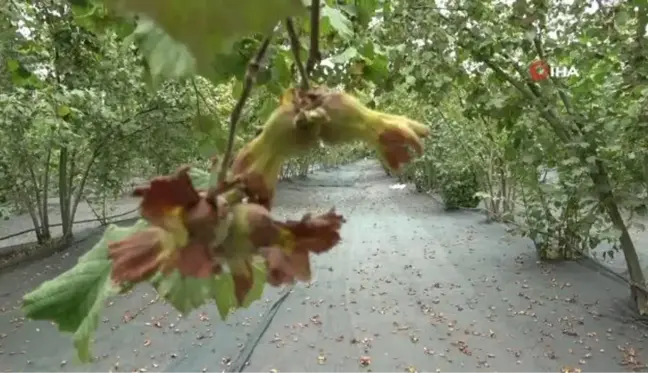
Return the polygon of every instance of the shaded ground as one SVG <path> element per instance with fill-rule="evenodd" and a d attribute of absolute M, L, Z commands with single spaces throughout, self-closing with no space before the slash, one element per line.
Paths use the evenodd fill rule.
<path fill-rule="evenodd" d="M 344 241 L 333 252 L 314 258 L 316 278 L 311 285 L 298 285 L 286 299 L 252 353 L 247 371 L 412 371 L 558 371 L 565 366 L 578 367 L 584 371 L 619 371 L 629 368 L 620 365 L 632 352 L 638 361 L 648 362 L 645 327 L 633 321 L 627 305 L 628 288 L 578 263 L 538 264 L 528 242 L 508 236 L 501 225 L 484 223 L 482 216 L 472 213 L 447 213 L 430 198 L 408 190 L 389 189 L 394 180 L 385 178 L 376 162 L 361 162 L 335 171 L 318 173 L 306 182 L 283 183 L 279 192 L 276 213 L 281 217 L 298 215 L 309 209 L 324 210 L 334 205 L 349 219 L 342 232 Z M 130 295 L 116 299 L 105 312 L 94 349 L 98 362 L 87 366 L 74 365 L 71 337 L 59 334 L 49 323 L 22 320 L 18 306 L 21 295 L 41 282 L 72 266 L 77 257 L 88 248 L 89 240 L 64 254 L 0 274 L 0 371 L 32 371 L 217 371 L 234 369 L 240 349 L 253 347 L 248 337 L 260 334 L 264 315 L 281 295 L 278 289 L 267 289 L 263 300 L 232 316 L 227 323 L 219 322 L 216 309 L 209 305 L 181 320 L 168 306 L 156 301 L 152 290 L 142 286 Z"/>

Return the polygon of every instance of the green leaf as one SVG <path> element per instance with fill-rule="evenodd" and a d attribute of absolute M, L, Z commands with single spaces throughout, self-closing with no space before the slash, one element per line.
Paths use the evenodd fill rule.
<path fill-rule="evenodd" d="M 214 299 L 221 319 L 225 320 L 231 311 L 237 308 L 237 302 L 234 294 L 234 283 L 231 275 L 226 273 L 210 278 L 202 279 L 183 276 L 177 270 L 169 275 L 165 275 L 160 272 L 151 281 L 159 294 L 175 308 L 184 315 Z M 262 296 L 266 280 L 266 273 L 263 261 L 259 261 L 252 264 L 253 285 L 241 306 L 244 308 L 248 307 Z"/>
<path fill-rule="evenodd" d="M 99 316 L 105 305 L 106 300 L 120 292 L 120 288 L 116 286 L 110 281 L 105 281 L 103 286 L 98 293 L 96 298 L 88 312 L 88 315 L 83 320 L 77 329 L 73 336 L 73 343 L 77 351 L 77 356 L 81 362 L 89 362 L 92 360 L 91 339 L 99 323 Z"/>
<path fill-rule="evenodd" d="M 193 129 L 202 134 L 209 135 L 213 134 L 216 131 L 221 131 L 221 125 L 218 117 L 211 115 L 202 114 L 194 116 L 193 125 Z"/>
<path fill-rule="evenodd" d="M 13 59 L 7 59 L 6 63 L 7 69 L 11 74 L 12 81 L 15 85 L 19 86 L 23 86 L 28 85 L 37 86 L 40 82 L 36 75 L 32 74 L 20 61 Z"/>
<path fill-rule="evenodd" d="M 140 17 L 136 28 L 126 42 L 134 42 L 145 57 L 147 61 L 147 66 L 154 84 L 159 82 L 162 77 L 173 78 L 182 78 L 195 74 L 197 68 L 195 59 L 187 47 L 183 44 L 176 41 L 161 28 L 157 26 L 155 22 L 145 17 Z"/>
<path fill-rule="evenodd" d="M 338 64 L 342 64 L 347 62 L 351 60 L 359 55 L 357 49 L 353 47 L 349 47 L 341 53 L 330 58 L 331 62 Z"/>
<path fill-rule="evenodd" d="M 200 155 L 206 158 L 209 158 L 213 156 L 216 152 L 214 145 L 207 136 L 203 136 L 202 138 L 198 140 L 198 151 Z"/>
<path fill-rule="evenodd" d="M 205 304 L 211 297 L 212 278 L 204 279 L 184 276 L 177 270 L 166 276 L 160 272 L 150 281 L 161 296 L 183 315 L 187 315 L 191 311 Z"/>
<path fill-rule="evenodd" d="M 389 76 L 389 69 L 388 64 L 389 62 L 386 56 L 382 55 L 375 55 L 371 60 L 366 60 L 366 64 L 363 72 L 366 78 L 377 84 L 385 84 L 386 80 Z"/>
<path fill-rule="evenodd" d="M 97 259 L 78 263 L 75 267 L 56 278 L 45 282 L 35 290 L 25 295 L 23 299 L 23 309 L 28 317 L 37 320 L 51 320 L 55 322 L 61 331 L 75 332 L 87 316 L 107 278 L 110 268 L 110 262 L 107 257 L 102 259 Z M 92 250 L 107 252 L 107 246 L 97 244 Z"/>
<path fill-rule="evenodd" d="M 241 307 L 248 307 L 255 301 L 261 298 L 265 287 L 267 274 L 265 265 L 263 261 L 259 260 L 253 262 L 252 265 L 253 285 L 246 297 Z M 231 294 L 234 294 L 233 289 Z"/>
<path fill-rule="evenodd" d="M 322 17 L 327 17 L 331 25 L 338 33 L 341 37 L 346 38 L 350 38 L 353 34 L 351 21 L 338 9 L 330 7 L 326 5 L 322 8 L 321 13 Z"/>
<path fill-rule="evenodd" d="M 204 170 L 198 168 L 192 167 L 188 173 L 192 181 L 192 183 L 195 189 L 207 189 L 209 186 L 210 177 L 210 173 Z"/>
<path fill-rule="evenodd" d="M 269 89 L 273 90 L 274 94 L 280 95 L 284 91 L 286 87 L 290 85 L 292 81 L 292 75 L 289 66 L 287 62 L 287 57 L 286 53 L 277 53 L 276 57 L 274 58 L 271 70 L 272 76 L 272 80 L 269 85 Z"/>
<path fill-rule="evenodd" d="M 379 0 L 365 0 L 360 2 L 354 2 L 358 22 L 362 27 L 366 27 L 371 21 L 377 9 L 379 4 Z"/>
<path fill-rule="evenodd" d="M 212 288 L 212 294 L 222 319 L 225 320 L 231 311 L 237 308 L 237 302 L 235 296 L 233 280 L 231 274 L 224 274 L 214 278 Z M 241 307 L 246 308 L 250 306 L 255 301 L 261 298 L 265 287 L 266 279 L 266 270 L 263 261 L 256 261 L 252 263 L 253 285 L 246 297 Z"/>
<path fill-rule="evenodd" d="M 198 190 L 204 190 L 208 189 L 213 186 L 216 186 L 218 180 L 217 179 L 218 174 L 217 171 L 218 168 L 215 168 L 210 172 L 200 169 L 194 168 L 189 169 L 189 175 L 192 181 L 194 188 Z"/>
<path fill-rule="evenodd" d="M 79 259 L 77 264 L 72 268 L 54 279 L 45 282 L 37 288 L 23 297 L 23 310 L 28 318 L 36 320 L 46 320 L 53 321 L 61 331 L 74 333 L 74 344 L 77 350 L 78 358 L 83 362 L 91 361 L 90 341 L 98 323 L 99 314 L 103 307 L 107 298 L 118 293 L 120 289 L 110 281 L 111 261 L 108 255 L 108 243 L 119 240 L 144 228 L 146 223 L 141 221 L 130 227 L 119 227 L 112 225 L 107 228 L 102 238 L 92 249 Z"/>
<path fill-rule="evenodd" d="M 110 30 L 111 32 L 115 32 L 121 39 L 132 33 L 135 26 L 133 22 L 129 22 L 125 20 L 106 8 L 102 1 L 96 0 L 70 0 L 71 9 L 75 22 L 84 28 L 97 34 Z"/>
<path fill-rule="evenodd" d="M 200 73 L 211 80 L 214 83 L 218 83 L 222 81 L 226 81 L 233 77 L 238 80 L 242 80 L 246 72 L 248 63 L 253 56 L 253 54 L 260 43 L 260 41 L 251 45 L 245 43 L 245 41 L 242 41 L 234 44 L 233 52 L 228 53 L 216 53 L 214 59 L 215 62 L 206 69 L 201 70 Z"/>
<path fill-rule="evenodd" d="M 232 98 L 237 99 L 239 99 L 242 93 L 243 89 L 243 82 L 239 80 L 236 80 L 232 87 Z"/>
<path fill-rule="evenodd" d="M 232 276 L 228 274 L 224 274 L 214 278 L 212 286 L 212 297 L 215 301 L 220 316 L 222 320 L 225 320 L 231 311 L 237 307 L 237 303 L 234 291 L 234 286 Z"/>
<path fill-rule="evenodd" d="M 272 1 L 256 0 L 216 0 L 210 1 L 188 0 L 181 2 L 174 0 L 104 0 L 108 4 L 125 13 L 129 13 L 150 18 L 166 32 L 171 38 L 184 45 L 194 57 L 200 71 L 205 72 L 210 70 L 212 65 L 218 62 L 215 57 L 219 53 L 230 52 L 233 43 L 239 38 L 257 33 L 268 34 L 280 21 L 286 18 L 298 15 L 306 9 L 300 0 L 276 0 Z"/>
<path fill-rule="evenodd" d="M 8 59 L 6 62 L 8 70 L 11 72 L 15 72 L 16 71 L 20 68 L 20 62 L 14 59 Z"/>
<path fill-rule="evenodd" d="M 619 27 L 624 27 L 627 23 L 630 18 L 629 13 L 624 10 L 620 10 L 619 12 L 618 10 L 614 16 L 614 20 L 618 28 Z"/>
<path fill-rule="evenodd" d="M 57 116 L 61 118 L 64 118 L 68 116 L 71 112 L 70 108 L 68 106 L 64 105 L 60 105 L 57 109 Z"/>

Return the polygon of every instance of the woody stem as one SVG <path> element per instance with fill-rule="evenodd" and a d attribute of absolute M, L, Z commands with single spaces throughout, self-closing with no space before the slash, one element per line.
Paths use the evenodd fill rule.
<path fill-rule="evenodd" d="M 242 93 L 237 102 L 230 116 L 228 140 L 226 150 L 224 154 L 219 172 L 217 185 L 212 188 L 216 188 L 223 183 L 227 175 L 228 167 L 232 155 L 234 143 L 237 124 L 240 119 L 245 103 L 249 97 L 262 61 L 270 43 L 272 36 L 271 32 L 263 41 L 253 60 L 249 64 L 245 75 Z"/>

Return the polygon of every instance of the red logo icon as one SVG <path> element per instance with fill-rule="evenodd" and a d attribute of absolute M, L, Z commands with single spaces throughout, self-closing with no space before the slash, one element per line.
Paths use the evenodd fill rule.
<path fill-rule="evenodd" d="M 541 60 L 537 60 L 532 62 L 530 66 L 530 76 L 533 81 L 541 81 L 547 79 L 550 75 L 550 67 L 545 61 Z"/>

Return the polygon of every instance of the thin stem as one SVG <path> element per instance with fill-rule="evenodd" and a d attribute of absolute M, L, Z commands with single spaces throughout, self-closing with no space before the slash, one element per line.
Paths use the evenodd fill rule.
<path fill-rule="evenodd" d="M 309 89 L 308 76 L 300 58 L 301 47 L 299 41 L 298 37 L 295 30 L 294 24 L 291 18 L 287 18 L 285 21 L 286 28 L 289 36 L 292 51 L 294 60 L 299 72 L 302 82 L 302 89 Z"/>
<path fill-rule="evenodd" d="M 218 116 L 218 114 L 207 99 L 206 99 L 204 95 L 197 86 L 196 81 L 195 77 L 192 81 L 195 93 L 196 93 L 198 102 L 197 107 L 198 110 L 200 107 L 199 103 L 201 99 L 205 105 L 212 115 L 217 116 Z M 200 116 L 200 111 L 198 113 Z"/>
<path fill-rule="evenodd" d="M 223 183 L 227 175 L 228 166 L 232 155 L 237 124 L 239 120 L 244 106 L 250 95 L 251 91 L 256 79 L 256 76 L 260 68 L 261 62 L 267 50 L 273 34 L 271 34 L 265 38 L 255 56 L 249 65 L 244 79 L 243 90 L 230 116 L 229 130 L 227 147 L 222 160 L 221 167 L 219 171 L 217 187 Z"/>
<path fill-rule="evenodd" d="M 306 68 L 306 73 L 310 76 L 314 69 L 315 65 L 319 63 L 321 59 L 321 54 L 319 50 L 319 40 L 320 18 L 320 0 L 311 0 L 310 19 L 311 26 L 310 39 L 309 57 L 307 61 Z"/>
<path fill-rule="evenodd" d="M 199 125 L 202 125 L 202 115 L 200 107 L 200 95 L 199 90 L 196 83 L 195 78 L 191 80 L 191 81 L 194 91 L 196 95 L 196 110 L 197 112 Z"/>

